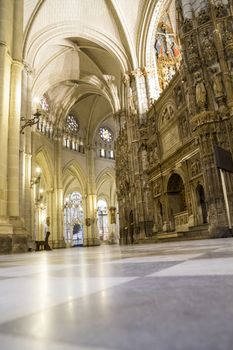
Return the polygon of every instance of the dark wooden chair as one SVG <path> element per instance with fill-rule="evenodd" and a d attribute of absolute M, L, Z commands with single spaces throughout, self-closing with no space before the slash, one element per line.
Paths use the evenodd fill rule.
<path fill-rule="evenodd" d="M 50 234 L 49 230 L 46 234 L 45 240 L 37 241 L 35 241 L 36 245 L 36 251 L 45 250 L 51 250 L 51 246 L 50 248 L 48 241 Z"/>

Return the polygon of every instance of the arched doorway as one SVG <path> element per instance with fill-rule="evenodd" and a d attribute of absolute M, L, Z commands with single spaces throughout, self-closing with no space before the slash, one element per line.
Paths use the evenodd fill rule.
<path fill-rule="evenodd" d="M 72 193 L 68 195 L 65 199 L 64 206 L 64 237 L 65 241 L 68 246 L 82 246 L 83 244 L 83 225 L 84 219 L 82 203 L 82 195 L 78 192 L 72 192 Z"/>
<path fill-rule="evenodd" d="M 181 227 L 186 225 L 188 220 L 186 200 L 185 197 L 185 190 L 183 181 L 180 175 L 176 174 L 172 174 L 168 182 L 167 190 L 168 200 L 168 206 L 169 210 L 168 212 L 170 223 L 170 229 L 173 230 L 179 230 Z"/>
<path fill-rule="evenodd" d="M 207 209 L 205 197 L 205 192 L 203 186 L 200 184 L 197 185 L 196 190 L 197 206 L 197 210 L 198 224 L 203 224 L 207 223 L 208 220 L 207 219 L 208 214 L 207 213 Z"/>

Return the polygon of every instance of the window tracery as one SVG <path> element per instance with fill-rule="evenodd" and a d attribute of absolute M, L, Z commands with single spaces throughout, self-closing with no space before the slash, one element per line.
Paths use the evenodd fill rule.
<path fill-rule="evenodd" d="M 110 128 L 106 127 L 100 127 L 99 132 L 99 134 L 101 138 L 104 142 L 108 142 L 109 143 L 113 141 L 113 133 Z"/>
<path fill-rule="evenodd" d="M 82 195 L 78 192 L 72 192 L 65 198 L 64 203 L 64 238 L 67 244 L 68 244 L 72 245 L 70 246 L 83 245 L 83 233 L 84 215 L 82 199 Z"/>
<path fill-rule="evenodd" d="M 67 133 L 74 135 L 78 133 L 79 129 L 79 124 L 78 120 L 75 115 L 69 114 L 66 119 L 65 128 L 64 128 Z"/>

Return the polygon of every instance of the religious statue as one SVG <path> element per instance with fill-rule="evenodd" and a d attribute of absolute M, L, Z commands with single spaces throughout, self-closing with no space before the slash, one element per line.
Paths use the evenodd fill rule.
<path fill-rule="evenodd" d="M 129 86 L 128 89 L 128 98 L 129 110 L 132 115 L 136 115 L 137 113 L 135 106 L 133 95 L 133 92 L 131 86 Z"/>
<path fill-rule="evenodd" d="M 205 85 L 202 79 L 201 78 L 199 73 L 197 73 L 196 76 L 197 80 L 195 92 L 196 92 L 196 101 L 197 105 L 201 110 L 205 109 L 205 108 L 207 101 L 207 93 Z"/>
<path fill-rule="evenodd" d="M 214 91 L 215 97 L 219 97 L 223 95 L 223 88 L 222 79 L 220 73 L 217 73 L 212 76 L 213 85 L 213 89 Z"/>
<path fill-rule="evenodd" d="M 148 168 L 148 163 L 147 154 L 147 150 L 144 148 L 143 148 L 141 153 L 142 159 L 142 165 L 143 171 L 146 171 Z"/>

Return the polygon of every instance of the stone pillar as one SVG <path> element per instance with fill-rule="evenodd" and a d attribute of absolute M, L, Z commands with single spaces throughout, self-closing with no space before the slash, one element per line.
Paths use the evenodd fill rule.
<path fill-rule="evenodd" d="M 60 248 L 65 246 L 64 238 L 63 211 L 63 195 L 62 172 L 62 135 L 61 130 L 57 129 L 55 138 L 54 139 L 54 143 L 55 173 L 54 181 L 53 202 L 53 220 L 52 231 L 53 229 L 52 235 L 54 239 L 54 247 Z"/>
<path fill-rule="evenodd" d="M 8 132 L 8 214 L 13 221 L 17 220 L 18 222 L 17 226 L 20 225 L 19 218 L 19 147 L 19 143 L 20 139 L 19 135 L 21 111 L 21 97 L 22 75 L 22 53 L 23 31 L 23 0 L 15 0 L 13 3 L 13 23 L 12 21 L 13 31 L 12 56 L 13 58 L 11 68 L 10 102 Z"/>
<path fill-rule="evenodd" d="M 21 197 L 20 199 L 23 204 L 21 207 L 21 215 L 24 219 L 25 226 L 31 237 L 34 238 L 33 231 L 34 233 L 34 217 L 33 210 L 34 204 L 32 196 L 31 179 L 32 181 L 32 136 L 32 128 L 28 127 L 24 129 L 24 133 L 21 137 L 21 145 L 20 147 L 22 151 L 21 169 L 22 175 L 23 173 L 22 180 Z M 32 113 L 31 92 L 32 74 L 32 70 L 29 66 L 25 64 L 25 69 L 23 70 L 22 85 L 22 116 L 26 118 L 26 119 L 30 119 Z"/>
<path fill-rule="evenodd" d="M 88 172 L 88 179 L 86 199 L 86 212 L 85 223 L 86 227 L 84 241 L 84 245 L 88 246 L 91 245 L 99 245 L 100 243 L 97 225 L 97 200 L 95 180 L 95 150 L 90 147 L 86 147 L 86 155 Z"/>
<path fill-rule="evenodd" d="M 108 224 L 109 230 L 109 239 L 108 237 L 109 244 L 113 244 L 118 243 L 118 236 L 116 230 L 116 207 L 110 205 L 108 214 L 108 218 L 109 226 Z"/>
<path fill-rule="evenodd" d="M 156 83 L 154 71 L 146 67 L 144 67 L 143 70 L 143 74 L 145 78 L 146 88 L 146 92 L 147 96 L 148 106 L 151 107 L 153 103 L 157 98 L 156 89 Z"/>
<path fill-rule="evenodd" d="M 141 69 L 139 68 L 137 68 L 131 73 L 135 80 L 136 91 L 137 97 L 138 109 L 139 117 L 139 121 L 141 122 L 145 119 L 146 115 L 146 112 L 148 108 L 148 103 L 146 89 L 145 77 L 144 76 Z"/>
<path fill-rule="evenodd" d="M 7 216 L 7 165 L 8 143 L 8 122 L 9 114 L 10 92 L 11 66 L 11 57 L 9 53 L 11 53 L 13 21 L 13 2 L 5 0 L 1 0 L 0 3 L 0 147 L 1 151 L 0 156 L 0 170 L 1 168 L 0 177 L 0 234 L 10 234 L 13 232 L 13 228 L 9 223 Z M 10 245 L 6 249 L 10 249 L 11 242 L 5 243 Z"/>
<path fill-rule="evenodd" d="M 6 0 L 0 0 L 0 80 L 2 87 L 0 85 L 0 147 L 1 151 L 0 164 L 1 168 L 0 183 L 0 226 L 1 224 L 0 232 L 7 234 L 1 247 L 4 252 L 19 252 L 28 250 L 28 240 L 27 233 L 20 218 L 19 207 L 20 204 L 19 191 L 20 162 L 19 157 L 19 131 L 21 111 L 21 86 L 22 56 L 23 24 L 23 0 L 10 1 Z M 9 223 L 13 224 L 10 227 Z"/>
<path fill-rule="evenodd" d="M 21 89 L 22 63 L 13 60 L 11 71 L 11 85 L 10 106 L 9 121 L 8 144 L 8 215 L 12 218 L 16 219 L 19 218 L 19 130 L 20 126 L 21 104 Z"/>

